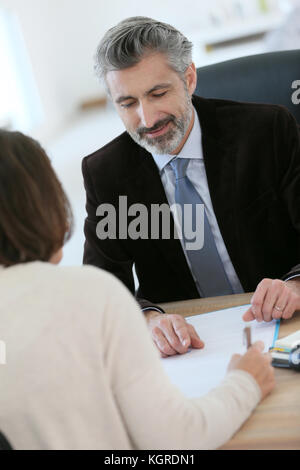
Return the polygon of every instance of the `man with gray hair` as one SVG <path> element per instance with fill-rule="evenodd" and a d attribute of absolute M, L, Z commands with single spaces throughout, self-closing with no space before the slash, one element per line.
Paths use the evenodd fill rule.
<path fill-rule="evenodd" d="M 300 245 L 300 140 L 296 123 L 288 112 L 279 106 L 246 104 L 222 100 L 204 99 L 194 95 L 197 79 L 196 68 L 192 61 L 192 45 L 185 36 L 170 25 L 146 17 L 133 17 L 125 20 L 109 30 L 100 42 L 96 55 L 96 71 L 105 84 L 107 92 L 126 128 L 125 132 L 101 149 L 83 160 L 83 175 L 87 194 L 84 263 L 97 266 L 113 273 L 134 293 L 133 264 L 136 270 L 139 286 L 136 296 L 146 317 L 154 341 L 163 356 L 185 353 L 189 347 L 202 348 L 203 344 L 194 329 L 180 315 L 166 315 L 157 303 L 254 291 L 251 307 L 244 316 L 245 320 L 269 321 L 274 318 L 289 318 L 300 306 L 300 265 L 293 267 Z M 170 218 L 170 237 L 154 230 L 153 207 L 158 205 L 177 209 Z M 104 215 L 98 207 L 110 205 L 118 212 L 112 231 L 103 237 L 99 233 L 99 222 Z M 148 211 L 138 220 L 149 228 L 150 236 L 130 237 L 134 211 L 141 203 Z M 196 249 L 188 248 L 189 237 L 186 228 L 190 223 L 194 235 L 203 231 L 203 244 Z M 126 215 L 119 196 L 124 196 L 131 209 Z M 204 207 L 201 224 L 197 218 L 198 207 Z M 278 250 L 284 243 L 287 247 L 284 256 Z M 127 235 L 121 226 L 124 218 L 127 222 Z M 282 148 L 288 156 L 282 161 Z M 281 188 L 278 181 L 285 181 L 285 187 Z M 279 164 L 278 174 L 273 170 Z M 190 205 L 191 212 L 184 211 Z"/>

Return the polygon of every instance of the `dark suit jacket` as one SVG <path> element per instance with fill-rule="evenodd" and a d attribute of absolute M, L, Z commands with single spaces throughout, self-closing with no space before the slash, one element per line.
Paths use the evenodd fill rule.
<path fill-rule="evenodd" d="M 210 192 L 214 210 L 223 239 L 236 272 L 245 291 L 254 291 L 258 283 L 265 277 L 286 279 L 288 275 L 300 273 L 300 240 L 300 139 L 298 127 L 294 119 L 284 107 L 274 105 L 250 104 L 221 100 L 205 99 L 194 96 L 193 102 L 199 116 L 201 126 L 204 158 Z M 150 209 L 150 205 L 168 203 L 158 170 L 151 154 L 136 144 L 126 132 L 84 159 L 82 167 L 87 197 L 86 209 L 84 263 L 97 266 L 114 274 L 134 293 L 134 283 L 132 268 L 134 262 L 139 282 L 139 288 L 136 294 L 141 306 L 154 306 L 155 303 L 197 298 L 199 295 L 186 261 L 179 239 L 137 240 L 99 240 L 96 235 L 96 226 L 100 219 L 96 214 L 97 206 L 103 203 L 111 203 L 117 208 L 119 195 L 128 196 L 128 206 L 135 203 L 143 203 Z"/>

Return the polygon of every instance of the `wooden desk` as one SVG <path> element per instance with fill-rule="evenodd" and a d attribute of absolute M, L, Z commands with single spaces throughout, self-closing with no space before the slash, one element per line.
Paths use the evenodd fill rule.
<path fill-rule="evenodd" d="M 276 386 L 273 392 L 261 402 L 251 416 L 234 436 L 222 449 L 264 449 L 269 450 L 276 449 L 300 449 L 300 373 L 295 371 L 275 368 Z M 200 299 L 178 302 L 163 304 L 161 305 L 167 313 L 175 313 L 184 316 L 190 316 L 216 310 L 250 303 L 251 294 L 242 294 L 220 297 Z M 283 337 L 299 329 L 300 329 L 300 312 L 297 312 L 291 320 L 282 320 L 279 332 L 279 338 Z"/>

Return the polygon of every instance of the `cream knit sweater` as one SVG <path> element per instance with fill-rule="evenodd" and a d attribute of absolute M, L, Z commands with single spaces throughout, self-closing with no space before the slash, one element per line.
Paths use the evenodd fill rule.
<path fill-rule="evenodd" d="M 0 339 L 6 343 L 6 365 L 0 365 L 0 427 L 16 449 L 208 449 L 219 447 L 229 439 L 249 416 L 261 398 L 260 389 L 252 376 L 242 371 L 231 371 L 218 387 L 205 396 L 188 400 L 170 382 L 163 370 L 158 353 L 152 342 L 143 317 L 134 299 L 120 282 L 105 272 L 93 267 L 60 267 L 39 261 L 0 269 Z"/>

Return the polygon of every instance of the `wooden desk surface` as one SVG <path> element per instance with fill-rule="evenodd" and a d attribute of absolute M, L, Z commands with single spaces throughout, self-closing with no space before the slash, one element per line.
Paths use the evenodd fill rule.
<path fill-rule="evenodd" d="M 295 371 L 276 368 L 275 370 L 276 386 L 273 392 L 261 402 L 251 416 L 234 436 L 222 449 L 263 449 L 267 450 L 300 449 L 300 373 Z M 167 313 L 175 313 L 185 316 L 189 316 L 225 308 L 246 304 L 250 302 L 251 294 L 241 294 L 237 295 L 192 300 L 162 304 L 161 305 Z M 299 329 L 300 329 L 300 312 L 297 312 L 292 319 L 281 321 L 279 332 L 279 338 L 283 337 Z"/>

